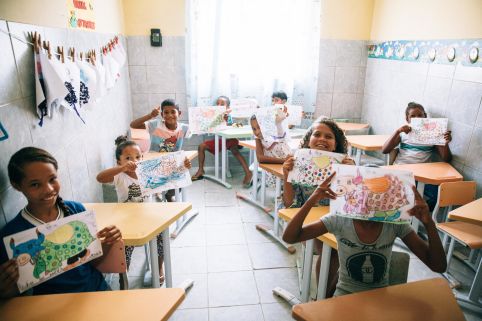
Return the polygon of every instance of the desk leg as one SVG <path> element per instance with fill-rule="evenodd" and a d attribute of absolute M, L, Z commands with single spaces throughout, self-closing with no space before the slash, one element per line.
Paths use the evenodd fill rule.
<path fill-rule="evenodd" d="M 482 305 L 479 299 L 482 292 L 482 260 L 480 260 L 478 266 L 476 273 L 469 292 L 469 296 L 461 295 L 456 295 L 457 300 L 460 305 L 478 314 L 482 314 Z"/>
<path fill-rule="evenodd" d="M 328 279 L 330 261 L 331 253 L 331 248 L 328 244 L 324 242 L 323 244 L 322 255 L 320 270 L 318 289 L 317 300 L 321 300 L 326 298 L 327 285 Z"/>
<path fill-rule="evenodd" d="M 360 148 L 356 148 L 356 154 L 355 161 L 356 165 L 360 166 L 361 165 L 360 161 L 361 163 L 361 158 L 362 150 Z"/>
<path fill-rule="evenodd" d="M 180 217 L 176 222 L 176 227 L 175 231 L 170 234 L 170 237 L 174 239 L 179 235 L 184 227 L 195 217 L 200 213 L 197 209 L 191 209 L 188 213 Z M 186 188 L 182 188 L 180 193 L 179 194 L 179 189 L 176 190 L 176 200 L 182 201 L 183 202 L 187 202 L 187 190 Z"/>
<path fill-rule="evenodd" d="M 301 302 L 309 302 L 310 286 L 312 272 L 313 256 L 314 240 L 312 239 L 307 241 L 304 253 L 303 265 L 303 269 L 301 289 Z"/>
<path fill-rule="evenodd" d="M 260 198 L 261 204 L 265 205 L 266 189 L 266 171 L 263 170 L 262 172 L 261 185 L 261 193 Z"/>
<path fill-rule="evenodd" d="M 226 182 L 226 139 L 223 135 L 222 140 L 222 150 L 221 154 L 222 160 L 221 169 L 222 173 L 221 180 L 224 182 Z"/>
<path fill-rule="evenodd" d="M 172 288 L 172 271 L 171 266 L 170 245 L 169 232 L 169 228 L 166 228 L 162 233 L 163 244 L 164 250 L 164 262 L 165 280 L 166 288 Z M 155 280 L 159 288 L 159 278 L 157 265 L 157 251 L 154 251 L 156 258 L 153 259 L 152 254 L 153 252 L 151 244 L 151 260 L 155 262 L 156 268 L 152 263 L 153 275 L 153 288 Z M 150 243 L 154 241 L 155 245 L 155 239 L 154 238 Z M 156 277 L 157 274 L 157 279 Z"/>
<path fill-rule="evenodd" d="M 152 288 L 160 288 L 159 279 L 159 270 L 158 261 L 157 246 L 156 237 L 155 237 L 149 241 L 150 258 L 151 262 Z M 164 243 L 164 257 L 166 276 L 167 280 L 167 258 L 165 258 L 169 256 L 169 252 L 170 251 L 166 251 L 166 248 L 169 248 L 169 240 L 168 236 L 169 230 L 168 228 L 162 232 Z M 164 238 L 164 234 L 166 235 L 165 239 L 167 239 L 167 247 Z M 169 273 L 170 271 L 170 259 L 169 261 Z M 166 257 L 166 252 L 167 252 L 167 256 Z"/>
<path fill-rule="evenodd" d="M 219 177 L 219 141 L 219 137 L 216 133 L 215 135 L 215 151 L 214 155 L 215 159 L 215 178 L 218 179 Z"/>
<path fill-rule="evenodd" d="M 411 225 L 415 233 L 418 233 L 419 226 L 420 222 L 417 218 L 413 217 L 412 216 Z M 424 193 L 425 183 L 419 182 L 418 181 L 417 190 L 423 198 Z"/>
<path fill-rule="evenodd" d="M 236 197 L 247 202 L 254 206 L 255 206 L 261 209 L 267 213 L 271 213 L 271 208 L 267 207 L 265 207 L 263 203 L 257 201 L 257 190 L 258 186 L 257 182 L 258 176 L 258 163 L 256 158 L 254 155 L 253 162 L 253 186 L 252 184 L 250 195 L 248 196 L 242 193 L 238 192 L 236 192 Z"/>
<path fill-rule="evenodd" d="M 225 143 L 226 141 L 224 137 L 223 139 L 224 147 L 222 153 L 222 174 L 223 172 L 221 179 L 219 176 L 219 137 L 216 133 L 215 136 L 215 150 L 214 154 L 215 162 L 214 171 L 215 169 L 215 174 L 214 176 L 208 175 L 204 175 L 204 178 L 224 186 L 225 187 L 229 189 L 233 186 L 226 182 L 226 178 L 225 176 L 226 174 L 225 170 L 226 152 Z"/>

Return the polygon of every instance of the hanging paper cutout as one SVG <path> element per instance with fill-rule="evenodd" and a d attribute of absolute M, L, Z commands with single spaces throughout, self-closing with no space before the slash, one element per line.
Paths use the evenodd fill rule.
<path fill-rule="evenodd" d="M 226 111 L 225 107 L 221 106 L 207 106 L 203 107 L 190 107 L 188 111 L 189 117 L 189 129 L 192 134 L 198 134 L 213 133 L 220 130 L 225 129 L 227 125 L 224 119 L 224 115 Z"/>
<path fill-rule="evenodd" d="M 158 158 L 142 161 L 137 164 L 136 172 L 143 195 L 150 195 L 171 189 L 175 189 L 185 187 L 191 185 L 192 183 L 189 171 L 184 165 L 185 155 L 183 151 L 177 151 L 179 152 L 166 153 Z"/>
<path fill-rule="evenodd" d="M 405 223 L 409 222 L 411 218 L 407 211 L 414 206 L 414 195 L 411 188 L 414 184 L 414 178 L 412 173 L 407 171 L 399 171 L 380 168 L 364 167 L 345 165 L 339 165 L 335 164 L 332 169 L 336 171 L 336 175 L 332 180 L 331 188 L 337 195 L 336 200 L 330 200 L 330 212 L 342 216 L 359 219 L 395 223 Z"/>
<path fill-rule="evenodd" d="M 102 247 L 100 241 L 96 238 L 97 228 L 94 211 L 87 211 L 82 213 L 71 215 L 59 220 L 45 224 L 8 236 L 3 239 L 9 259 L 14 258 L 17 262 L 20 276 L 17 282 L 20 293 L 34 286 L 44 282 L 52 278 L 102 255 Z"/>
<path fill-rule="evenodd" d="M 256 118 L 261 130 L 263 137 L 271 137 L 277 141 L 285 139 L 285 135 L 288 131 L 288 125 L 286 121 L 287 114 L 287 110 L 284 105 L 275 105 L 273 106 L 265 107 L 257 109 L 256 114 Z"/>
<path fill-rule="evenodd" d="M 295 160 L 293 170 L 289 173 L 287 182 L 304 186 L 318 186 L 333 173 L 332 165 L 340 163 L 344 159 L 346 155 L 342 154 L 310 149 L 299 149 L 295 151 L 294 156 Z"/>
<path fill-rule="evenodd" d="M 448 118 L 412 118 L 410 124 L 411 130 L 408 134 L 408 138 L 407 143 L 410 143 L 420 145 L 445 145 L 444 135 L 447 131 L 448 125 Z"/>
<path fill-rule="evenodd" d="M 40 120 L 39 122 L 39 126 L 43 126 L 43 117 L 49 115 L 49 109 L 47 105 L 47 101 L 45 96 L 46 90 L 45 82 L 43 78 L 41 65 L 40 60 L 40 56 L 34 51 L 34 62 L 35 76 L 36 98 L 36 106 L 37 114 Z"/>
<path fill-rule="evenodd" d="M 1 122 L 0 123 L 0 141 L 2 141 L 8 139 L 9 136 L 6 130 L 3 126 Z"/>

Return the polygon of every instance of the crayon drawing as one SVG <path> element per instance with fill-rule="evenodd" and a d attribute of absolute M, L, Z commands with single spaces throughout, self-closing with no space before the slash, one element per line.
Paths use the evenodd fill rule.
<path fill-rule="evenodd" d="M 100 241 L 96 238 L 97 228 L 94 211 L 87 211 L 82 213 L 76 214 L 5 237 L 3 240 L 7 250 L 8 257 L 16 259 L 18 265 L 20 277 L 17 283 L 20 293 L 34 286 L 39 284 L 102 255 L 102 247 Z"/>
<path fill-rule="evenodd" d="M 257 101 L 254 99 L 250 99 L 247 98 L 243 99 L 233 99 L 229 108 L 231 109 L 231 114 L 230 112 L 231 117 L 236 118 L 249 118 L 256 112 L 257 108 Z"/>
<path fill-rule="evenodd" d="M 177 152 L 167 153 L 158 158 L 142 161 L 137 164 L 136 174 L 137 174 L 140 187 L 143 195 L 150 195 L 171 189 L 175 189 L 185 187 L 192 184 L 188 169 L 184 166 L 185 156 L 183 151 L 179 151 Z"/>
<path fill-rule="evenodd" d="M 190 107 L 188 112 L 189 114 L 189 128 L 192 134 L 198 134 L 213 133 L 219 130 L 226 128 L 226 123 L 224 119 L 224 114 L 226 111 L 225 107 L 213 106 L 208 106 L 204 107 Z"/>
<path fill-rule="evenodd" d="M 256 118 L 260 127 L 262 133 L 265 138 L 270 137 L 275 139 L 276 142 L 284 138 L 280 136 L 283 136 L 288 130 L 287 122 L 285 121 L 287 116 L 283 109 L 284 109 L 284 105 L 276 105 L 274 106 L 265 107 L 257 109 L 256 114 Z"/>
<path fill-rule="evenodd" d="M 412 118 L 410 125 L 412 129 L 408 134 L 408 143 L 411 143 L 421 145 L 445 145 L 444 133 L 447 132 L 448 122 L 448 118 Z"/>
<path fill-rule="evenodd" d="M 288 182 L 304 186 L 318 186 L 333 173 L 332 164 L 338 164 L 344 159 L 345 155 L 342 154 L 310 149 L 297 149 L 294 154 L 295 160 L 293 169 L 288 176 Z"/>
<path fill-rule="evenodd" d="M 336 175 L 332 181 L 331 189 L 337 194 L 336 200 L 330 200 L 330 211 L 335 214 L 357 219 L 397 223 L 405 223 L 409 221 L 410 217 L 407 211 L 414 205 L 414 197 L 411 187 L 414 183 L 414 178 L 412 172 L 390 170 L 386 169 L 341 165 L 334 165 L 333 168 L 336 172 Z"/>

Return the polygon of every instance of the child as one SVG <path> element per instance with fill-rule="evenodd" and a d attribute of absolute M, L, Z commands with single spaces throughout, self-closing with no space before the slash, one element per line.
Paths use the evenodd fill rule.
<path fill-rule="evenodd" d="M 243 180 L 243 184 L 246 188 L 250 185 L 252 178 L 252 174 L 246 161 L 239 151 L 239 139 L 227 139 L 226 144 L 226 148 L 229 149 L 241 165 L 245 173 L 245 176 Z M 214 139 L 203 142 L 200 144 L 198 148 L 199 166 L 198 171 L 192 176 L 192 180 L 195 181 L 203 178 L 204 172 L 205 151 L 207 150 L 213 154 L 215 153 L 215 143 Z M 219 96 L 216 102 L 216 106 L 224 106 L 229 113 L 230 100 L 227 96 Z M 232 122 L 229 115 L 226 113 L 225 118 L 230 126 Z M 221 148 L 221 143 L 219 143 L 219 148 Z"/>
<path fill-rule="evenodd" d="M 115 140 L 116 148 L 115 154 L 117 162 L 117 166 L 100 172 L 97 176 L 98 183 L 114 183 L 118 199 L 118 202 L 143 202 L 148 196 L 142 196 L 137 176 L 135 171 L 137 167 L 136 162 L 141 161 L 141 151 L 139 146 L 133 141 L 128 141 L 126 136 L 120 136 Z M 160 280 L 159 280 L 161 287 L 164 281 L 163 271 L 162 267 L 163 263 L 163 249 L 162 234 L 157 235 L 158 259 Z M 132 254 L 135 246 L 125 246 L 127 268 L 129 268 Z M 190 168 L 190 162 L 186 158 L 185 166 Z"/>
<path fill-rule="evenodd" d="M 42 224 L 55 221 L 61 218 L 85 211 L 84 205 L 76 202 L 65 201 L 59 196 L 60 184 L 57 174 L 58 165 L 54 157 L 44 150 L 32 147 L 26 147 L 16 152 L 11 158 L 8 164 L 8 173 L 11 185 L 26 197 L 28 204 L 19 212 L 17 216 L 4 226 L 0 233 L 1 240 L 6 236 L 29 229 Z M 64 273 L 46 281 L 36 286 L 31 289 L 33 295 L 61 293 L 71 293 L 109 290 L 109 288 L 102 275 L 94 266 L 95 260 L 74 268 Z M 8 260 L 7 252 L 2 240 L 0 246 L 0 297 L 7 298 L 18 295 L 18 289 L 16 283 L 19 277 L 18 265 L 15 259 Z M 97 233 L 104 249 L 122 238 L 120 230 L 114 226 L 108 226 Z"/>
<path fill-rule="evenodd" d="M 272 105 L 279 104 L 286 104 L 287 100 L 287 96 L 285 92 L 283 91 L 274 91 L 272 95 Z"/>
<path fill-rule="evenodd" d="M 321 119 L 314 122 L 303 138 L 300 144 L 300 148 L 307 148 L 345 154 L 347 151 L 347 141 L 343 132 L 334 121 L 327 119 Z M 287 177 L 294 166 L 294 159 L 291 155 L 283 164 L 284 180 L 283 200 L 285 207 L 297 208 L 301 207 L 305 204 L 309 197 L 316 189 L 316 187 L 306 187 L 297 185 L 293 185 L 287 181 Z M 336 251 L 332 251 L 330 269 L 328 280 L 328 292 L 327 296 L 330 297 L 334 292 L 337 279 L 338 261 Z M 321 241 L 315 239 L 315 249 L 317 254 L 321 253 L 322 245 Z M 345 157 L 342 162 L 343 164 L 354 165 L 354 161 L 350 157 Z M 316 274 L 318 279 L 321 260 L 321 254 L 316 263 Z M 329 205 L 328 200 L 322 199 L 318 205 L 325 206 Z"/>
<path fill-rule="evenodd" d="M 414 187 L 412 189 L 415 195 L 415 206 L 409 210 L 410 215 L 417 217 L 424 225 L 428 236 L 428 245 L 412 230 L 409 224 L 393 224 L 353 219 L 330 214 L 322 217 L 320 221 L 304 226 L 302 225 L 311 208 L 324 199 L 336 199 L 336 194 L 329 188 L 330 182 L 334 175 L 334 173 L 318 187 L 304 204 L 287 227 L 282 239 L 290 244 L 315 238 L 326 233 L 333 233 L 337 240 L 339 256 L 339 280 L 336 286 L 335 296 L 337 296 L 388 286 L 388 274 L 394 240 L 398 236 L 416 256 L 435 272 L 441 273 L 445 271 L 447 265 L 444 251 L 434 222 L 431 217 L 428 206 Z"/>
<path fill-rule="evenodd" d="M 444 133 L 445 145 L 441 146 L 432 146 L 409 144 L 405 142 L 409 139 L 407 135 L 412 129 L 409 125 L 412 118 L 426 118 L 427 116 L 423 106 L 414 102 L 410 102 L 405 110 L 406 120 L 408 124 L 403 126 L 396 130 L 394 134 L 387 140 L 383 146 L 382 151 L 385 155 L 389 153 L 397 146 L 400 145 L 399 151 L 393 164 L 409 164 L 429 162 L 434 150 L 436 151 L 444 162 L 451 162 L 452 156 L 449 145 L 449 144 L 452 139 L 450 130 Z M 425 187 L 425 196 L 427 196 L 430 209 L 434 208 L 437 198 L 438 190 L 438 186 L 427 184 Z"/>
<path fill-rule="evenodd" d="M 150 113 L 135 120 L 130 123 L 130 127 L 136 129 L 147 129 L 150 135 L 151 143 L 150 150 L 157 152 L 172 152 L 181 150 L 183 141 L 183 139 L 190 136 L 188 125 L 180 123 L 178 123 L 178 119 L 181 114 L 179 107 L 173 99 L 167 99 L 162 102 L 161 107 L 155 107 Z M 175 190 L 168 190 L 166 193 L 166 198 L 168 202 L 175 201 Z M 161 113 L 162 120 L 157 118 Z"/>

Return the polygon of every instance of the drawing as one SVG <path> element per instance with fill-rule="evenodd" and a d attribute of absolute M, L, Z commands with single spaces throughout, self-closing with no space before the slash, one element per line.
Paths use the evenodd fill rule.
<path fill-rule="evenodd" d="M 179 152 L 166 153 L 158 158 L 142 161 L 137 164 L 136 174 L 142 191 L 142 195 L 150 195 L 171 189 L 175 189 L 185 187 L 192 184 L 188 169 L 184 166 L 185 156 L 184 151 L 177 151 Z"/>
<path fill-rule="evenodd" d="M 257 104 L 256 100 L 252 99 L 246 99 L 248 98 L 244 99 L 233 99 L 229 108 L 231 109 L 231 114 L 230 112 L 231 117 L 236 118 L 250 118 L 256 112 L 257 108 Z"/>
<path fill-rule="evenodd" d="M 2 141 L 8 139 L 9 136 L 7 131 L 6 130 L 3 126 L 1 122 L 0 123 L 0 141 Z"/>
<path fill-rule="evenodd" d="M 319 186 L 325 179 L 333 173 L 332 164 L 338 164 L 344 159 L 345 155 L 342 154 L 310 149 L 297 149 L 294 154 L 295 160 L 293 169 L 288 176 L 288 182 L 304 186 Z"/>
<path fill-rule="evenodd" d="M 407 143 L 411 143 L 421 145 L 445 145 L 444 133 L 447 132 L 448 122 L 448 118 L 412 118 L 410 125 L 412 129 L 408 134 L 408 138 Z"/>
<path fill-rule="evenodd" d="M 226 123 L 224 119 L 225 107 L 215 106 L 209 106 L 205 107 L 190 107 L 188 111 L 189 115 L 189 127 L 190 131 L 194 134 L 199 134 L 212 133 L 226 128 Z"/>
<path fill-rule="evenodd" d="M 284 105 L 275 105 L 273 106 L 265 107 L 257 109 L 256 114 L 256 118 L 260 127 L 262 133 L 265 138 L 270 137 L 278 141 L 284 139 L 284 135 L 288 130 L 288 125 L 286 121 L 287 115 L 284 110 Z"/>
<path fill-rule="evenodd" d="M 293 105 L 289 105 L 287 106 L 288 114 L 287 121 L 288 125 L 300 126 L 302 121 L 303 110 L 302 106 Z"/>
<path fill-rule="evenodd" d="M 407 211 L 414 205 L 414 197 L 411 187 L 414 183 L 414 178 L 412 173 L 407 171 L 398 171 L 379 168 L 375 168 L 341 165 L 335 164 L 332 169 L 336 171 L 336 175 L 332 181 L 331 189 L 337 194 L 336 200 L 330 200 L 330 212 L 339 215 L 359 219 L 397 223 L 404 223 L 409 221 L 410 217 Z"/>
<path fill-rule="evenodd" d="M 82 264 L 102 255 L 102 247 L 100 242 L 96 237 L 97 229 L 94 211 L 87 211 L 82 213 L 71 215 L 59 220 L 45 224 L 3 238 L 9 258 L 15 258 L 18 264 L 20 277 L 17 283 L 20 293 L 36 285 L 52 278 Z"/>

